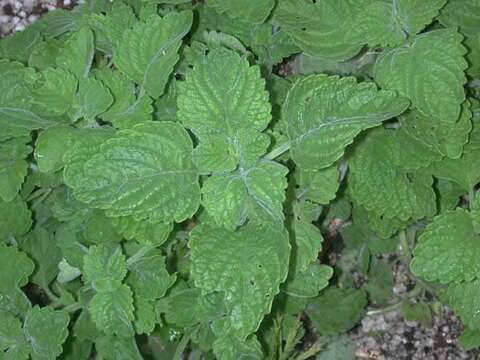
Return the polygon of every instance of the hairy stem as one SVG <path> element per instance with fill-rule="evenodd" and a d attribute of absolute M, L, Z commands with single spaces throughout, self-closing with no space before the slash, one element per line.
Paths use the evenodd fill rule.
<path fill-rule="evenodd" d="M 309 349 L 295 357 L 295 360 L 305 360 L 319 353 L 323 348 L 323 343 L 319 340 L 317 340 Z"/>
<path fill-rule="evenodd" d="M 185 333 L 179 343 L 176 349 L 175 353 L 173 357 L 173 360 L 182 360 L 182 356 L 190 340 L 191 335 L 189 334 L 191 333 Z"/>
<path fill-rule="evenodd" d="M 408 268 L 411 259 L 410 252 L 410 248 L 407 237 L 406 230 L 401 230 L 399 233 L 399 241 L 402 253 L 402 257 L 404 261 Z"/>
<path fill-rule="evenodd" d="M 292 144 L 288 141 L 275 148 L 269 153 L 264 156 L 265 159 L 269 160 L 273 160 L 286 152 L 290 149 L 291 145 Z"/>

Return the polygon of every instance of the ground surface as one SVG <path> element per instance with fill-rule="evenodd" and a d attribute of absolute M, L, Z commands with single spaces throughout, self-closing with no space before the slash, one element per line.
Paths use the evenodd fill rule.
<path fill-rule="evenodd" d="M 416 322 L 405 321 L 398 310 L 378 315 L 365 317 L 359 325 L 347 334 L 356 346 L 356 354 L 359 359 L 396 360 L 456 360 L 469 359 L 473 360 L 479 358 L 475 353 L 462 351 L 458 346 L 457 341 L 462 329 L 461 323 L 449 309 L 444 307 L 438 314 L 433 317 L 432 326 L 426 327 Z M 0 0 L 0 38 L 16 31 L 20 31 L 36 20 L 43 14 L 58 7 L 69 8 L 74 4 L 74 0 Z M 410 281 L 405 268 L 401 265 L 394 266 L 396 284 L 394 290 L 398 295 L 406 291 Z"/>

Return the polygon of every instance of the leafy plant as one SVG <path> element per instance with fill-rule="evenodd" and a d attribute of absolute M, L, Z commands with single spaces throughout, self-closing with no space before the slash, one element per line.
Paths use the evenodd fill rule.
<path fill-rule="evenodd" d="M 70 11 L 54 10 L 31 27 L 0 40 L 0 359 L 181 359 L 186 353 L 196 359 L 307 359 L 319 353 L 319 358 L 353 358 L 353 346 L 343 335 L 364 316 L 395 309 L 429 326 L 433 308 L 421 299 L 427 291 L 450 304 L 468 328 L 460 341 L 469 349 L 479 345 L 480 315 L 480 200 L 475 196 L 480 177 L 480 41 L 480 2 L 476 0 L 385 1 L 381 0 L 258 0 L 254 1 L 118 0 L 88 1 Z M 416 286 L 409 293 L 393 295 L 392 264 L 387 255 L 399 252 Z"/>

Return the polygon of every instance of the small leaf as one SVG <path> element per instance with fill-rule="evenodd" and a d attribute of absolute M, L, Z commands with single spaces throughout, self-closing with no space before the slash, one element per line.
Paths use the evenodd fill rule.
<path fill-rule="evenodd" d="M 107 87 L 99 80 L 92 78 L 85 79 L 82 79 L 79 83 L 78 91 L 73 100 L 71 108 L 67 114 L 73 123 L 82 118 L 89 122 L 93 121 L 97 116 L 105 112 L 113 102 L 113 98 Z"/>
<path fill-rule="evenodd" d="M 328 335 L 333 336 L 345 332 L 354 326 L 360 320 L 363 315 L 365 306 L 367 305 L 367 299 L 366 294 L 363 290 L 350 288 L 343 289 L 331 287 L 326 290 L 308 306 L 307 311 L 308 315 L 322 335 Z"/>
<path fill-rule="evenodd" d="M 424 278 L 428 281 L 438 281 L 443 284 L 451 282 L 470 281 L 480 275 L 480 266 L 476 254 L 480 249 L 480 238 L 475 232 L 472 218 L 468 212 L 460 208 L 453 211 L 447 212 L 435 218 L 434 222 L 428 225 L 424 233 L 419 237 L 418 242 L 413 251 L 414 257 L 411 264 L 411 269 L 416 275 Z"/>
<path fill-rule="evenodd" d="M 5 201 L 12 201 L 18 194 L 20 190 L 28 171 L 28 163 L 25 158 L 31 153 L 32 149 L 28 144 L 31 140 L 29 137 L 22 137 L 13 139 L 0 143 L 0 197 Z"/>
<path fill-rule="evenodd" d="M 68 71 L 75 75 L 80 80 L 88 77 L 91 68 L 94 55 L 94 37 L 92 31 L 86 27 L 85 27 L 74 33 L 66 42 L 64 46 L 60 51 L 56 61 L 58 67 Z"/>
<path fill-rule="evenodd" d="M 226 174 L 213 175 L 205 181 L 202 190 L 203 198 L 202 203 L 211 217 L 220 225 L 232 230 L 241 225 L 248 219 L 253 222 L 275 222 L 281 224 L 284 218 L 282 204 L 285 199 L 285 190 L 287 186 L 286 176 L 288 172 L 287 168 L 277 163 L 264 160 L 249 168 Z"/>
<path fill-rule="evenodd" d="M 99 330 L 104 332 L 109 335 L 114 334 L 118 334 L 122 336 L 128 336 L 133 334 L 133 327 L 131 323 L 134 319 L 133 293 L 127 285 L 122 284 L 113 291 L 106 292 L 102 292 L 95 294 L 90 303 L 89 308 L 92 318 Z"/>
<path fill-rule="evenodd" d="M 30 344 L 31 348 L 31 355 L 33 360 L 48 360 L 57 358 L 62 352 L 62 345 L 65 341 L 68 335 L 68 325 L 70 320 L 68 314 L 62 311 L 56 311 L 49 307 L 40 308 L 35 305 L 27 314 L 24 324 L 24 331 L 25 337 Z"/>
<path fill-rule="evenodd" d="M 151 16 L 144 22 L 137 22 L 132 28 L 125 31 L 114 55 L 114 62 L 119 69 L 131 80 L 142 86 L 151 97 L 157 98 L 164 93 L 165 86 L 172 71 L 179 58 L 178 51 L 182 43 L 181 40 L 189 32 L 192 22 L 192 13 L 187 11 L 179 13 L 172 12 L 162 18 L 158 16 Z"/>

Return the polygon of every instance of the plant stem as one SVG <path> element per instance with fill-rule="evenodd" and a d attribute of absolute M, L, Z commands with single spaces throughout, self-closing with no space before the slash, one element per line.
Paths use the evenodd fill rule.
<path fill-rule="evenodd" d="M 263 157 L 268 160 L 273 160 L 289 150 L 291 146 L 291 143 L 288 141 L 275 148 L 270 152 Z"/>
<path fill-rule="evenodd" d="M 179 343 L 176 349 L 175 353 L 173 357 L 173 360 L 182 360 L 182 356 L 190 340 L 190 333 L 185 333 Z"/>
<path fill-rule="evenodd" d="M 46 286 L 42 287 L 43 290 L 48 297 L 52 303 L 60 303 L 60 298 L 53 293 L 49 288 L 48 286 Z"/>
<path fill-rule="evenodd" d="M 323 345 L 321 341 L 319 340 L 316 341 L 308 350 L 302 353 L 295 357 L 295 360 L 305 360 L 317 354 L 323 349 Z"/>
<path fill-rule="evenodd" d="M 475 201 L 475 192 L 474 187 L 471 187 L 469 191 L 468 197 L 469 201 L 469 209 L 472 210 L 474 201 Z"/>
<path fill-rule="evenodd" d="M 36 199 L 33 203 L 31 207 L 31 209 L 35 209 L 43 200 L 49 196 L 52 191 L 51 187 L 50 189 L 49 187 L 46 191 L 37 198 Z"/>
<path fill-rule="evenodd" d="M 144 257 L 147 253 L 156 248 L 156 246 L 149 245 L 141 248 L 132 256 L 127 260 L 127 267 L 130 266 L 137 261 Z"/>
<path fill-rule="evenodd" d="M 375 309 L 367 311 L 366 316 L 375 316 L 388 313 L 395 310 L 400 309 L 404 302 L 404 300 L 403 300 L 393 304 L 379 309 Z"/>
<path fill-rule="evenodd" d="M 399 239 L 400 245 L 402 252 L 402 257 L 406 265 L 409 266 L 410 260 L 410 249 L 407 237 L 406 232 L 405 230 L 401 230 L 399 233 Z"/>

